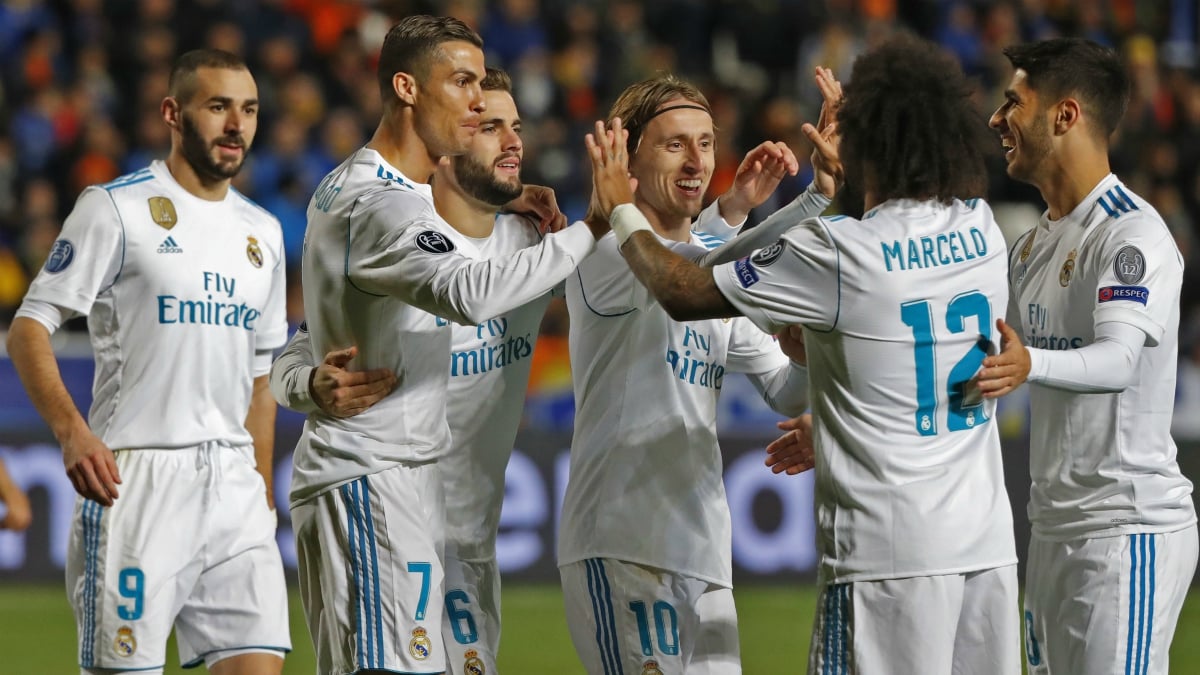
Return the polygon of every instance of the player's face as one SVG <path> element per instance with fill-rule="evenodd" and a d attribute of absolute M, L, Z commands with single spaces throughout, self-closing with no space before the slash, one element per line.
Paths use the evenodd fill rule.
<path fill-rule="evenodd" d="M 418 134 L 432 156 L 453 156 L 465 153 L 479 125 L 480 115 L 486 108 L 480 82 L 485 71 L 482 51 L 469 42 L 452 41 L 440 44 L 441 58 L 435 59 L 426 78 L 418 84 L 415 103 L 414 120 Z"/>
<path fill-rule="evenodd" d="M 988 124 L 999 133 L 1007 164 L 1007 173 L 1015 179 L 1037 185 L 1041 173 L 1040 169 L 1052 153 L 1050 113 L 1039 102 L 1037 94 L 1028 84 L 1026 71 L 1017 68 L 1005 93 L 1005 102 L 994 112 Z"/>
<path fill-rule="evenodd" d="M 484 91 L 486 111 L 482 116 L 477 133 L 472 139 L 467 153 L 452 158 L 451 166 L 455 179 L 464 192 L 483 203 L 499 207 L 520 196 L 523 187 L 519 176 L 523 157 L 523 144 L 521 138 L 521 124 L 513 97 L 505 91 Z"/>
<path fill-rule="evenodd" d="M 237 175 L 255 136 L 257 127 L 259 103 L 256 83 L 247 69 L 199 68 L 196 72 L 197 88 L 190 100 L 181 104 L 179 115 L 181 142 L 180 149 L 184 158 L 201 178 L 211 181 L 227 180 Z"/>
<path fill-rule="evenodd" d="M 654 211 L 663 222 L 693 219 L 703 209 L 703 198 L 715 166 L 715 136 L 712 118 L 707 112 L 693 108 L 683 108 L 659 114 L 647 124 L 632 159 L 630 167 L 631 174 L 638 179 L 636 194 L 639 205 Z M 663 104 L 660 108 L 682 105 L 696 105 L 689 100 L 677 98 Z"/>

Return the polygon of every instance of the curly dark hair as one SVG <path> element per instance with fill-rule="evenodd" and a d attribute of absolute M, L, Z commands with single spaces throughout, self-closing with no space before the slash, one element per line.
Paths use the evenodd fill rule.
<path fill-rule="evenodd" d="M 1006 47 L 1003 52 L 1015 69 L 1026 71 L 1028 86 L 1038 93 L 1042 105 L 1049 105 L 1069 96 L 1077 97 L 1084 108 L 1088 110 L 1099 123 L 1095 131 L 1107 138 L 1115 131 L 1126 111 L 1131 95 L 1131 81 L 1116 50 L 1082 38 L 1059 38 Z"/>
<path fill-rule="evenodd" d="M 935 199 L 943 203 L 985 195 L 987 179 L 984 157 L 991 142 L 984 117 L 971 99 L 972 89 L 957 62 L 931 43 L 903 34 L 864 54 L 855 61 L 849 83 L 844 88 L 844 101 L 836 116 L 842 139 L 840 151 L 848 185 L 857 192 L 869 187 L 880 202 L 896 198 Z"/>

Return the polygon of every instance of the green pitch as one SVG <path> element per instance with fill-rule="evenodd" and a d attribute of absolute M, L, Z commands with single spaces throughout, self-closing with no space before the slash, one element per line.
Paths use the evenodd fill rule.
<path fill-rule="evenodd" d="M 5 675 L 39 675 L 76 673 L 74 623 L 61 587 L 0 585 L 0 671 Z M 811 585 L 788 586 L 743 586 L 736 591 L 744 671 L 751 675 L 759 673 L 795 673 L 804 671 L 816 595 Z M 552 673 L 568 675 L 584 673 L 576 661 L 564 622 L 561 596 L 557 587 L 508 585 L 503 591 L 505 625 L 500 656 L 500 672 L 530 674 Z M 1193 637 L 1200 633 L 1200 593 L 1188 596 L 1172 648 L 1171 673 L 1200 673 L 1200 642 Z M 314 671 L 312 651 L 303 622 L 296 593 L 292 590 L 292 633 L 295 649 L 287 660 L 284 672 L 290 675 L 311 675 Z M 169 652 L 167 673 L 203 673 L 204 669 L 185 671 L 172 663 L 176 660 L 173 643 Z"/>

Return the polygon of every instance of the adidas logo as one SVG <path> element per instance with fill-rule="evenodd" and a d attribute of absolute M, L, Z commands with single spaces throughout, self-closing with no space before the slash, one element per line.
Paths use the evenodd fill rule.
<path fill-rule="evenodd" d="M 168 236 L 160 245 L 156 251 L 161 254 L 166 253 L 183 253 L 182 248 L 180 248 L 172 236 Z"/>

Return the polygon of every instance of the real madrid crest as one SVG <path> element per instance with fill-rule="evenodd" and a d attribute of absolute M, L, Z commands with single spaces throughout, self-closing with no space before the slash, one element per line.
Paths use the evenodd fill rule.
<path fill-rule="evenodd" d="M 422 627 L 417 627 L 412 632 L 412 637 L 410 641 L 409 648 L 410 653 L 416 660 L 425 660 L 431 655 L 432 649 L 432 644 L 430 640 L 427 636 L 427 631 Z"/>
<path fill-rule="evenodd" d="M 470 675 L 485 675 L 486 671 L 485 665 L 479 657 L 477 651 L 472 649 L 465 652 L 464 656 L 465 661 L 464 666 L 464 671 Z"/>
<path fill-rule="evenodd" d="M 1067 287 L 1072 277 L 1075 266 L 1075 261 L 1077 254 L 1077 249 L 1072 249 L 1069 253 L 1060 271 L 1059 282 L 1062 287 Z"/>
<path fill-rule="evenodd" d="M 252 265 L 257 268 L 261 268 L 264 260 L 261 249 L 256 238 L 252 236 L 247 236 L 248 244 L 246 250 L 247 257 Z"/>
<path fill-rule="evenodd" d="M 1034 241 L 1036 237 L 1036 230 L 1030 234 L 1020 252 L 1019 260 L 1022 264 L 1026 261 L 1031 252 Z"/>
<path fill-rule="evenodd" d="M 651 659 L 644 662 L 642 671 L 642 675 L 664 675 L 656 660 Z"/>
<path fill-rule="evenodd" d="M 156 196 L 148 199 L 149 208 L 152 219 L 154 223 L 163 228 L 168 230 L 174 227 L 178 220 L 177 213 L 172 201 L 167 197 Z"/>
<path fill-rule="evenodd" d="M 137 642 L 133 634 L 132 629 L 127 626 L 122 626 L 118 630 L 113 642 L 114 651 L 120 656 L 125 657 L 130 657 L 136 652 L 137 646 Z"/>

